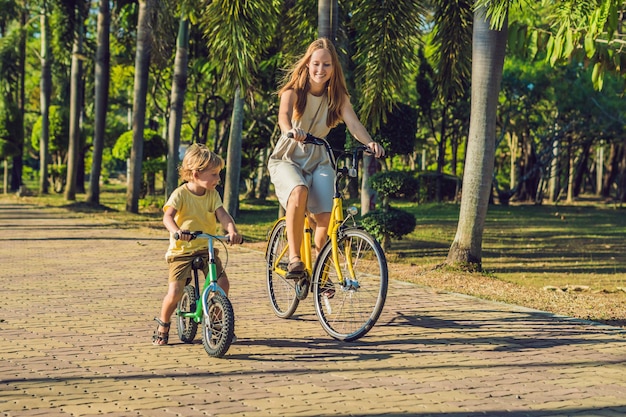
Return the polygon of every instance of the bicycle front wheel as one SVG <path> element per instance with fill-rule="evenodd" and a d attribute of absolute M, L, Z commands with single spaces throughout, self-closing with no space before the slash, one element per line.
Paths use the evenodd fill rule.
<path fill-rule="evenodd" d="M 235 320 L 233 307 L 228 298 L 219 293 L 215 293 L 207 302 L 207 311 L 208 315 L 204 313 L 202 326 L 203 332 L 203 343 L 205 350 L 209 356 L 221 358 L 228 350 L 233 340 L 234 334 Z"/>
<path fill-rule="evenodd" d="M 344 341 L 353 341 L 362 337 L 374 326 L 382 311 L 386 297 L 388 285 L 388 272 L 386 259 L 380 244 L 370 235 L 362 229 L 346 229 L 338 238 L 338 267 L 343 276 L 343 283 L 338 275 L 333 259 L 332 245 L 330 241 L 323 247 L 315 267 L 313 286 L 316 313 L 323 328 L 333 338 Z"/>
<path fill-rule="evenodd" d="M 297 281 L 292 279 L 286 279 L 285 276 L 289 261 L 287 248 L 286 221 L 283 219 L 278 221 L 271 232 L 266 253 L 267 271 L 267 286 L 270 303 L 275 314 L 281 318 L 290 318 L 296 310 L 299 304 L 295 288 Z"/>

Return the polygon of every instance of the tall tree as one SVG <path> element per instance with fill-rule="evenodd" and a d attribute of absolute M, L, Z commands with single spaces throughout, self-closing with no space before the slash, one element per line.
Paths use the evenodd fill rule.
<path fill-rule="evenodd" d="M 100 0 L 97 24 L 97 47 L 95 65 L 95 96 L 94 129 L 92 163 L 89 189 L 87 197 L 87 202 L 93 205 L 98 205 L 100 201 L 100 177 L 102 168 L 102 164 L 109 92 L 110 70 L 110 11 L 109 0 Z"/>
<path fill-rule="evenodd" d="M 244 100 L 241 94 L 240 88 L 237 88 L 233 102 L 233 109 L 226 161 L 226 177 L 224 189 L 224 194 L 225 198 L 224 203 L 227 210 L 232 216 L 237 217 L 239 207 L 238 202 L 241 165 L 241 155 L 242 131 L 244 115 Z"/>
<path fill-rule="evenodd" d="M 447 264 L 465 267 L 471 270 L 482 270 L 482 237 L 492 186 L 496 139 L 496 119 L 498 100 L 503 69 L 507 34 L 507 23 L 506 14 L 503 18 L 501 29 L 492 29 L 491 20 L 487 15 L 487 10 L 483 5 L 475 9 L 473 26 L 472 57 L 472 80 L 470 125 L 459 220 L 455 237 L 447 257 Z"/>
<path fill-rule="evenodd" d="M 48 19 L 48 13 L 47 0 L 42 0 L 40 15 L 40 37 L 41 41 L 40 50 L 41 75 L 40 86 L 40 109 L 42 121 L 41 126 L 40 149 L 40 171 L 39 190 L 40 194 L 47 194 L 49 190 L 48 175 L 49 149 L 48 151 L 49 137 L 49 111 L 51 99 L 51 89 L 52 85 L 51 78 L 51 60 L 49 40 L 50 30 Z"/>
<path fill-rule="evenodd" d="M 17 89 L 17 109 L 18 111 L 15 129 L 11 134 L 16 138 L 15 142 L 17 146 L 17 153 L 13 156 L 13 160 L 11 174 L 11 190 L 16 191 L 21 187 L 22 183 L 23 158 L 24 140 L 24 127 L 25 105 L 26 98 L 25 93 L 26 63 L 27 26 L 29 18 L 27 4 L 26 0 L 19 3 L 19 28 L 18 55 L 17 65 L 19 73 Z"/>
<path fill-rule="evenodd" d="M 318 0 L 318 36 L 330 39 L 333 43 L 336 42 L 338 26 L 338 17 L 339 13 L 338 0 Z"/>
<path fill-rule="evenodd" d="M 235 112 L 243 111 L 243 97 L 247 96 L 263 53 L 270 44 L 278 20 L 281 2 L 277 0 L 262 2 L 254 2 L 235 0 L 214 0 L 209 4 L 201 22 L 208 40 L 207 47 L 212 53 L 214 59 L 223 64 L 220 82 L 226 91 L 231 91 L 234 97 L 232 122 L 243 123 L 243 117 L 235 117 Z M 235 155 L 228 155 L 228 159 L 240 161 L 226 166 L 226 178 L 224 204 L 227 210 L 232 214 L 237 212 L 238 205 L 240 168 L 241 164 L 242 126 L 231 125 L 231 132 L 228 148 Z M 241 97 L 234 92 L 240 88 Z"/>
<path fill-rule="evenodd" d="M 126 199 L 126 211 L 138 214 L 139 197 L 141 189 L 143 149 L 147 94 L 152 45 L 152 15 L 155 9 L 155 0 L 139 0 L 139 9 L 137 31 L 133 101 L 133 118 L 132 122 L 133 136 L 133 143 L 130 156 L 130 179 Z"/>
<path fill-rule="evenodd" d="M 419 36 L 424 25 L 423 17 L 425 12 L 423 4 L 417 1 L 393 1 L 379 2 L 368 0 L 353 1 L 352 18 L 351 24 L 357 32 L 356 41 L 356 52 L 353 57 L 355 81 L 358 93 L 359 114 L 364 124 L 371 132 L 376 133 L 391 111 L 399 90 L 406 84 L 406 75 L 417 61 L 415 45 L 420 43 Z"/>
<path fill-rule="evenodd" d="M 188 47 L 189 43 L 189 19 L 184 15 L 180 17 L 175 59 L 170 102 L 171 102 L 170 113 L 167 138 L 168 142 L 168 147 L 166 181 L 166 198 L 177 186 L 178 174 L 177 170 L 179 155 L 180 136 L 181 132 L 183 113 L 184 101 L 187 84 Z"/>
<path fill-rule="evenodd" d="M 367 0 L 353 1 L 351 25 L 356 29 L 356 52 L 353 58 L 355 65 L 354 71 L 358 105 L 360 118 L 370 133 L 376 133 L 387 120 L 387 114 L 391 112 L 393 104 L 397 99 L 397 92 L 402 90 L 401 86 L 405 84 L 405 76 L 417 60 L 415 44 L 419 44 L 419 36 L 423 26 L 424 6 L 418 1 L 400 1 L 374 2 Z M 373 157 L 366 155 L 363 164 L 361 190 L 361 210 L 364 215 L 375 206 L 375 192 L 367 186 L 369 176 L 375 173 L 378 168 L 378 163 Z"/>
<path fill-rule="evenodd" d="M 77 17 L 72 50 L 70 82 L 70 122 L 66 186 L 64 194 L 64 198 L 69 201 L 76 200 L 76 194 L 80 152 L 81 133 L 80 124 L 82 109 L 82 79 L 83 73 L 82 66 L 82 62 L 84 35 L 84 19 L 83 14 L 87 4 L 81 0 L 75 2 L 75 12 Z"/>
<path fill-rule="evenodd" d="M 473 0 L 438 0 L 434 18 L 434 28 L 433 41 L 435 48 L 435 56 L 438 70 L 436 74 L 437 97 L 441 105 L 439 135 L 433 132 L 435 137 L 439 136 L 438 143 L 437 164 L 436 201 L 442 201 L 443 174 L 448 136 L 448 118 L 455 105 L 463 96 L 468 88 L 471 71 L 470 66 L 470 52 L 471 48 Z"/>

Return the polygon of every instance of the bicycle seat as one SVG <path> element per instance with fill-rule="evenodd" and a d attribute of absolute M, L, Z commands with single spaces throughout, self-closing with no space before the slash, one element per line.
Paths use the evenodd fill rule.
<path fill-rule="evenodd" d="M 192 269 L 196 270 L 200 270 L 204 268 L 204 261 L 202 257 L 203 256 L 197 256 L 193 259 L 192 264 Z"/>

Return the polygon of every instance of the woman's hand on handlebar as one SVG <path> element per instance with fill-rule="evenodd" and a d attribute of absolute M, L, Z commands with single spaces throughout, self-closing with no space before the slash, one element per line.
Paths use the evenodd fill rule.
<path fill-rule="evenodd" d="M 307 137 L 307 133 L 302 129 L 298 128 L 292 128 L 292 129 L 286 132 L 286 137 L 290 138 L 299 142 L 303 142 L 306 138 Z"/>
<path fill-rule="evenodd" d="M 371 152 L 376 158 L 380 158 L 384 156 L 385 155 L 385 151 L 383 147 L 379 144 L 373 141 L 369 143 L 368 142 L 367 146 Z"/>

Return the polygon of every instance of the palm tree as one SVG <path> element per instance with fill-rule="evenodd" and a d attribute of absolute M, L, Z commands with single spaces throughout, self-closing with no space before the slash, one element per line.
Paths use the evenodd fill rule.
<path fill-rule="evenodd" d="M 40 61 L 41 65 L 40 96 L 40 108 L 42 120 L 41 126 L 40 149 L 40 173 L 39 190 L 40 194 L 47 194 L 49 189 L 48 184 L 48 164 L 49 154 L 48 150 L 49 136 L 49 110 L 51 98 L 51 61 L 49 40 L 50 32 L 48 20 L 47 0 L 42 0 L 40 15 L 40 21 L 41 31 L 40 35 L 41 43 L 40 49 L 41 49 Z"/>
<path fill-rule="evenodd" d="M 64 196 L 65 200 L 72 201 L 76 199 L 76 195 L 79 160 L 79 149 L 81 136 L 80 125 L 80 115 L 82 111 L 82 63 L 84 32 L 84 21 L 83 17 L 86 4 L 83 0 L 77 0 L 74 5 L 77 18 L 72 50 L 70 84 L 70 125 L 66 185 Z"/>
<path fill-rule="evenodd" d="M 26 99 L 25 94 L 26 62 L 26 36 L 27 32 L 26 27 L 28 23 L 28 5 L 25 0 L 20 2 L 16 7 L 19 14 L 19 39 L 17 45 L 18 54 L 17 55 L 17 62 L 16 66 L 18 70 L 17 88 L 11 87 L 16 90 L 17 116 L 15 123 L 15 130 L 11 132 L 15 139 L 15 143 L 17 151 L 13 157 L 11 176 L 11 190 L 16 191 L 21 187 L 22 183 L 23 156 L 24 140 L 24 126 L 25 104 Z"/>
<path fill-rule="evenodd" d="M 441 202 L 442 196 L 442 175 L 445 162 L 448 121 L 448 117 L 453 107 L 463 96 L 468 87 L 471 72 L 470 67 L 471 36 L 472 30 L 473 0 L 437 0 L 433 22 L 434 26 L 433 41 L 435 48 L 435 57 L 437 64 L 436 82 L 438 99 L 441 104 L 441 122 L 439 128 L 437 163 L 436 200 Z M 433 130 L 433 136 L 438 136 Z"/>
<path fill-rule="evenodd" d="M 133 143 L 130 156 L 130 179 L 126 199 L 126 212 L 138 213 L 139 196 L 141 189 L 143 146 L 149 71 L 152 47 L 152 29 L 151 22 L 156 0 L 140 0 L 137 30 L 137 36 L 133 101 Z"/>
<path fill-rule="evenodd" d="M 183 15 L 179 21 L 179 27 L 176 52 L 174 66 L 174 71 L 171 94 L 171 104 L 167 138 L 168 142 L 167 168 L 166 179 L 166 197 L 168 197 L 177 185 L 178 175 L 177 170 L 179 155 L 180 138 L 183 114 L 184 101 L 186 89 L 187 81 L 188 46 L 189 42 L 189 21 L 187 17 Z"/>
<path fill-rule="evenodd" d="M 281 1 L 275 0 L 264 2 L 252 2 L 225 0 L 214 0 L 208 5 L 200 22 L 208 39 L 207 46 L 212 53 L 212 59 L 223 64 L 220 82 L 225 91 L 232 91 L 234 96 L 232 121 L 228 147 L 229 151 L 228 160 L 233 161 L 226 166 L 226 176 L 224 202 L 225 208 L 233 215 L 237 212 L 239 192 L 239 172 L 241 161 L 242 128 L 243 118 L 238 113 L 243 113 L 244 98 L 252 86 L 252 82 L 263 52 L 271 43 L 273 34 L 278 21 Z M 240 94 L 235 93 L 239 88 Z"/>
<path fill-rule="evenodd" d="M 508 18 L 508 8 L 516 0 L 476 0 L 473 30 L 471 119 L 463 181 L 463 192 L 459 220 L 455 237 L 448 254 L 446 263 L 474 270 L 480 270 L 482 265 L 482 238 L 492 184 L 495 149 L 495 129 L 497 106 L 505 52 Z M 589 27 L 587 34 L 595 40 L 601 37 L 612 39 L 618 30 L 610 16 L 616 15 L 621 8 L 621 0 L 613 0 L 598 3 L 593 0 L 567 0 L 556 4 L 556 35 L 549 41 L 548 59 L 553 63 L 570 56 L 576 51 L 573 45 L 575 39 L 580 39 L 579 25 L 591 16 L 604 16 L 595 27 Z"/>
<path fill-rule="evenodd" d="M 337 0 L 318 0 L 318 36 L 327 38 L 334 42 L 336 41 L 338 25 L 338 17 L 339 13 L 338 2 Z"/>
<path fill-rule="evenodd" d="M 392 108 L 397 93 L 405 84 L 406 75 L 417 60 L 415 44 L 419 44 L 421 31 L 424 26 L 423 18 L 425 10 L 421 2 L 400 0 L 383 2 L 363 0 L 354 2 L 351 23 L 356 31 L 356 51 L 353 58 L 356 67 L 354 72 L 360 110 L 359 114 L 364 124 L 371 132 L 376 133 Z"/>
<path fill-rule="evenodd" d="M 99 7 L 97 37 L 98 38 L 95 67 L 95 112 L 92 165 L 91 170 L 89 191 L 87 197 L 87 202 L 93 205 L 99 205 L 100 188 L 99 183 L 101 173 L 107 110 L 108 106 L 108 95 L 110 76 L 110 41 L 109 37 L 110 25 L 110 9 L 108 0 L 100 0 Z"/>
<path fill-rule="evenodd" d="M 233 103 L 233 108 L 226 160 L 226 176 L 224 190 L 224 204 L 227 210 L 231 215 L 236 217 L 238 213 L 238 204 L 241 162 L 241 156 L 242 134 L 244 114 L 244 100 L 241 94 L 240 88 L 236 88 Z"/>
<path fill-rule="evenodd" d="M 478 7 L 475 11 L 473 26 L 472 79 L 471 110 L 470 126 L 463 182 L 463 189 L 457 233 L 447 256 L 447 263 L 457 266 L 465 266 L 471 269 L 480 270 L 482 258 L 482 238 L 487 210 L 492 187 L 492 178 L 494 167 L 497 107 L 504 62 L 507 33 L 507 22 L 505 16 L 501 29 L 491 29 L 491 22 L 486 13 L 486 8 Z"/>
<path fill-rule="evenodd" d="M 397 99 L 397 91 L 401 91 L 405 81 L 405 76 L 412 64 L 417 61 L 415 44 L 419 44 L 419 37 L 424 26 L 423 18 L 425 10 L 420 1 L 399 1 L 377 2 L 362 0 L 353 3 L 351 24 L 356 31 L 356 52 L 352 58 L 355 64 L 354 70 L 357 101 L 360 117 L 367 129 L 372 133 L 376 133 L 382 124 L 386 122 L 387 115 L 392 109 L 392 105 Z M 365 214 L 374 207 L 375 192 L 367 186 L 369 176 L 377 171 L 378 163 L 371 157 L 365 154 L 363 164 L 361 190 L 361 215 Z"/>

